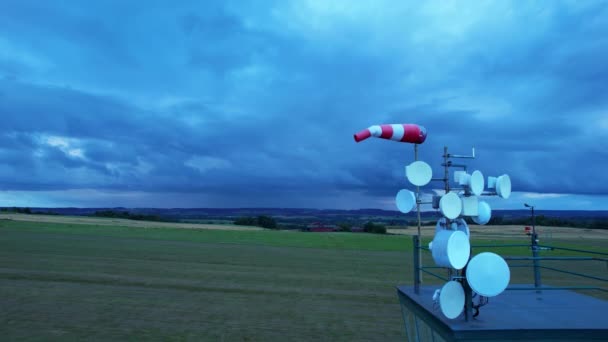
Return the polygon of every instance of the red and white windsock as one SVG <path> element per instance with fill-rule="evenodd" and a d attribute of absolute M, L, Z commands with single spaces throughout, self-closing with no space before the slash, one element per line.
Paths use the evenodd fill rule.
<path fill-rule="evenodd" d="M 425 127 L 414 124 L 385 124 L 381 125 L 374 125 L 353 135 L 356 142 L 362 141 L 372 136 L 384 139 L 395 140 L 393 141 L 412 143 L 417 144 L 421 144 L 425 141 L 427 133 Z"/>

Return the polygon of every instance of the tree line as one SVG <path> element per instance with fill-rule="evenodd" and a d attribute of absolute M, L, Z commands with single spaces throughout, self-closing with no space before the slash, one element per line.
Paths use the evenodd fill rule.
<path fill-rule="evenodd" d="M 364 232 L 378 234 L 385 234 L 387 233 L 387 229 L 385 225 L 383 224 L 377 223 L 371 222 L 373 221 L 368 221 L 362 227 Z M 353 231 L 351 229 L 356 225 L 350 222 L 339 222 L 336 226 L 340 227 L 341 231 L 349 232 Z"/>
<path fill-rule="evenodd" d="M 0 212 L 1 212 L 28 214 L 49 215 L 58 215 L 57 213 L 50 211 L 33 211 L 31 208 L 27 207 L 3 207 L 5 208 L 0 208 Z"/>
<path fill-rule="evenodd" d="M 134 220 L 149 221 L 165 221 L 161 216 L 157 215 L 134 214 L 127 211 L 101 210 L 103 211 L 97 211 L 91 216 L 101 217 L 114 218 L 118 218 Z"/>
<path fill-rule="evenodd" d="M 270 229 L 278 229 L 277 223 L 275 219 L 269 216 L 265 215 L 260 215 L 256 217 L 241 217 L 237 218 L 234 222 L 235 225 L 252 226 L 257 226 Z"/>

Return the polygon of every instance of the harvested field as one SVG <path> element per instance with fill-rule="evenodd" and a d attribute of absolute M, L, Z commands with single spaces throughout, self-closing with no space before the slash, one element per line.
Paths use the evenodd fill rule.
<path fill-rule="evenodd" d="M 127 219 L 109 218 L 98 217 L 76 216 L 34 215 L 15 214 L 7 213 L 0 213 L 0 219 L 46 223 L 79 224 L 91 225 L 110 226 L 135 227 L 144 228 L 170 228 L 193 229 L 209 229 L 232 230 L 264 230 L 264 228 L 250 226 L 230 225 L 187 223 L 179 223 L 131 220 Z"/>

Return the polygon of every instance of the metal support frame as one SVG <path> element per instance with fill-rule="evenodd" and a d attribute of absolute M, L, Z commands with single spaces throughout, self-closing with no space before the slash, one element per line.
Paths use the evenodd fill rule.
<path fill-rule="evenodd" d="M 422 268 L 421 259 L 421 252 L 420 248 L 421 234 L 421 207 L 420 188 L 418 185 L 416 188 L 416 198 L 417 220 L 417 238 L 414 251 L 417 254 L 415 258 L 417 259 L 415 270 L 416 273 L 415 280 L 416 291 L 418 292 L 419 285 L 422 281 L 422 275 L 421 266 Z M 418 159 L 418 144 L 414 144 L 414 158 L 416 162 Z"/>
<path fill-rule="evenodd" d="M 452 269 L 448 269 L 448 279 L 457 278 L 461 282 L 465 293 L 465 308 L 464 313 L 465 321 L 470 321 L 473 317 L 473 299 L 472 290 L 466 278 L 466 265 L 461 272 Z M 475 159 L 475 149 L 472 148 L 472 155 L 464 155 L 448 154 L 448 146 L 444 146 L 444 153 L 443 155 L 444 161 L 441 166 L 444 166 L 444 188 L 446 194 L 450 192 L 450 181 L 449 168 L 451 167 L 462 168 L 466 173 L 467 169 L 467 165 L 463 164 L 456 164 L 449 160 L 450 158 L 469 159 Z"/>
<path fill-rule="evenodd" d="M 428 271 L 423 267 L 421 262 L 422 258 L 421 253 L 425 248 L 421 246 L 421 222 L 420 205 L 423 204 L 420 197 L 420 187 L 416 187 L 417 228 L 417 235 L 413 237 L 414 255 L 414 289 L 415 293 L 419 293 L 420 284 L 422 283 L 422 274 L 423 272 L 441 279 L 446 279 L 434 273 Z M 475 159 L 475 151 L 472 147 L 472 155 L 452 155 L 448 153 L 448 147 L 444 146 L 443 160 L 444 174 L 444 178 L 432 178 L 431 181 L 440 181 L 444 183 L 444 189 L 446 194 L 451 191 L 449 168 L 452 167 L 463 168 L 466 172 L 467 166 L 463 164 L 453 164 L 450 158 Z M 464 275 L 466 271 L 459 272 L 448 267 L 447 272 L 447 280 L 456 279 L 462 283 L 465 294 L 465 321 L 472 319 L 472 291 Z M 418 145 L 414 144 L 414 159 L 418 161 Z"/>
<path fill-rule="evenodd" d="M 535 212 L 534 207 L 526 203 L 524 207 L 528 207 L 531 209 L 532 221 L 532 226 L 531 243 L 531 247 L 533 260 L 534 284 L 535 288 L 537 289 L 536 293 L 541 293 L 541 286 L 542 288 L 540 269 L 541 268 L 540 264 L 539 251 L 540 249 L 538 243 L 538 235 L 535 229 Z"/>
<path fill-rule="evenodd" d="M 509 287 L 505 290 L 535 290 L 538 294 L 545 290 L 563 290 L 567 289 L 580 290 L 596 290 L 608 292 L 605 288 L 589 286 L 574 286 L 559 287 L 542 285 L 541 276 L 541 269 L 565 273 L 572 275 L 600 281 L 608 281 L 608 278 L 599 277 L 580 273 L 565 271 L 541 265 L 541 260 L 570 260 L 574 261 L 591 260 L 605 262 L 608 267 L 608 258 L 603 257 L 608 255 L 608 253 L 596 252 L 549 246 L 540 245 L 537 232 L 535 228 L 535 207 L 525 204 L 531 209 L 532 223 L 532 232 L 529 244 L 518 244 L 490 245 L 486 244 L 471 246 L 471 257 L 473 248 L 484 247 L 530 247 L 532 257 L 505 257 L 505 260 L 532 260 L 532 265 L 513 265 L 513 267 L 533 267 L 534 287 L 514 288 Z M 421 202 L 420 187 L 416 187 L 416 205 L 418 222 L 417 227 L 417 234 L 413 236 L 414 282 L 414 290 L 416 294 L 420 294 L 423 274 L 447 281 L 453 280 L 461 282 L 465 295 L 464 318 L 466 322 L 473 320 L 473 291 L 466 278 L 466 266 L 460 271 L 448 268 L 446 278 L 429 270 L 434 269 L 445 269 L 447 268 L 432 266 L 422 267 L 422 250 L 430 251 L 429 248 L 421 246 L 421 215 L 420 206 L 426 202 Z M 462 155 L 452 155 L 448 153 L 448 147 L 444 146 L 443 160 L 444 174 L 443 178 L 432 178 L 431 181 L 440 181 L 444 183 L 444 189 L 446 194 L 453 190 L 464 190 L 459 187 L 454 188 L 450 187 L 450 178 L 449 167 L 463 168 L 466 172 L 466 165 L 452 163 L 451 158 L 458 158 L 475 159 L 475 152 L 472 148 L 472 155 L 468 156 Z M 587 257 L 542 257 L 539 252 L 544 249 L 557 250 L 564 250 L 601 255 L 602 257 L 591 256 Z M 415 317 L 414 322 L 416 338 L 420 337 L 418 323 Z M 481 195 L 496 195 L 495 191 L 486 191 Z M 415 144 L 415 160 L 418 160 L 418 146 Z M 448 226 L 451 220 L 447 219 Z"/>
<path fill-rule="evenodd" d="M 597 290 L 608 292 L 608 289 L 588 286 L 561 287 L 547 286 L 542 286 L 540 268 L 550 270 L 601 281 L 608 281 L 608 278 L 604 278 L 585 274 L 565 271 L 541 265 L 540 260 L 591 260 L 605 262 L 608 267 L 608 258 L 594 257 L 541 257 L 539 251 L 545 248 L 559 249 L 596 254 L 607 256 L 608 253 L 594 252 L 540 245 L 535 227 L 535 207 L 524 204 L 531 209 L 533 231 L 530 238 L 530 244 L 484 245 L 471 246 L 471 257 L 473 253 L 473 247 L 531 247 L 532 257 L 506 257 L 505 260 L 531 260 L 533 265 L 534 287 L 509 287 L 505 290 L 535 290 L 538 294 L 545 290 L 562 290 L 566 289 L 585 290 Z M 455 280 L 461 282 L 465 295 L 464 318 L 466 322 L 474 319 L 473 310 L 473 291 L 466 277 L 467 265 L 460 271 L 447 268 L 447 278 L 428 270 L 443 268 L 430 266 L 422 267 L 422 249 L 429 251 L 429 248 L 421 246 L 421 204 L 430 204 L 434 202 L 423 202 L 421 198 L 420 186 L 416 186 L 417 234 L 412 237 L 414 270 L 414 293 L 420 294 L 424 273 L 445 281 Z M 452 155 L 448 153 L 448 147 L 444 146 L 443 160 L 444 178 L 432 178 L 431 181 L 440 181 L 444 183 L 444 189 L 446 194 L 453 190 L 465 190 L 458 187 L 451 189 L 449 167 L 462 168 L 466 173 L 467 165 L 452 163 L 451 158 L 475 159 L 475 151 L 472 147 L 472 155 Z M 409 338 L 413 331 L 415 341 L 420 341 L 420 329 L 417 315 L 413 313 L 413 325 L 406 317 L 403 298 L 400 296 L 403 318 Z M 418 162 L 418 144 L 414 144 L 414 159 Z M 496 195 L 496 191 L 484 191 L 481 195 Z M 514 265 L 511 267 L 530 267 L 530 265 Z M 432 330 L 431 334 L 433 341 L 435 336 Z M 447 219 L 448 226 L 451 220 Z"/>

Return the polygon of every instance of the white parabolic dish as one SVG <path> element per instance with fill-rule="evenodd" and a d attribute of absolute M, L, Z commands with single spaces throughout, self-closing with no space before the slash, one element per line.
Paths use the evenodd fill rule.
<path fill-rule="evenodd" d="M 504 199 L 508 199 L 510 197 L 511 191 L 511 181 L 509 176 L 505 174 L 505 175 L 500 176 L 497 178 L 496 185 L 496 192 L 500 197 Z"/>
<path fill-rule="evenodd" d="M 491 217 L 491 208 L 489 204 L 487 202 L 483 201 L 479 201 L 478 206 L 478 216 L 475 216 L 471 217 L 474 222 L 481 225 L 485 225 L 486 224 L 490 221 Z"/>
<path fill-rule="evenodd" d="M 403 213 L 409 213 L 413 209 L 416 204 L 416 197 L 414 193 L 406 189 L 402 189 L 397 193 L 396 198 L 396 205 L 399 211 Z"/>
<path fill-rule="evenodd" d="M 406 177 L 413 185 L 418 186 L 422 186 L 427 185 L 431 181 L 432 177 L 432 170 L 430 166 L 426 163 L 422 161 L 415 161 L 406 167 Z"/>
<path fill-rule="evenodd" d="M 448 281 L 442 288 L 440 292 L 439 299 L 440 308 L 443 314 L 449 319 L 453 319 L 459 316 L 463 312 L 464 308 L 465 300 L 465 296 L 464 291 L 462 286 L 459 282 L 455 281 Z"/>
<path fill-rule="evenodd" d="M 454 219 L 461 215 L 462 208 L 462 204 L 461 200 L 456 193 L 450 192 L 441 197 L 440 202 L 440 210 L 443 215 L 449 219 Z"/>
<path fill-rule="evenodd" d="M 470 244 L 469 239 L 466 233 L 462 231 L 445 230 L 437 231 L 432 242 L 432 256 L 437 266 L 453 268 L 458 270 L 464 268 L 469 259 L 470 253 Z"/>
<path fill-rule="evenodd" d="M 476 196 L 480 196 L 483 192 L 485 186 L 485 182 L 483 174 L 480 171 L 476 170 L 471 174 L 470 181 L 470 188 L 472 193 Z"/>
<path fill-rule="evenodd" d="M 484 252 L 477 255 L 471 259 L 467 266 L 466 275 L 468 283 L 475 292 L 482 296 L 491 297 L 495 296 L 503 292 L 509 284 L 510 278 L 510 270 L 505 260 L 500 256 L 494 253 L 488 252 Z"/>

